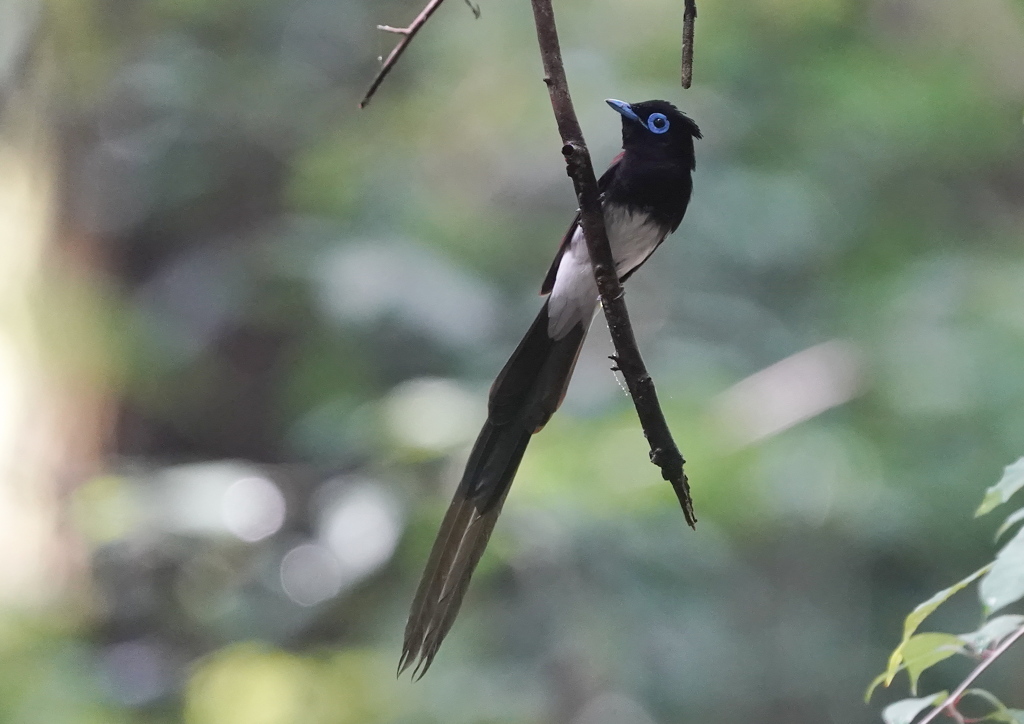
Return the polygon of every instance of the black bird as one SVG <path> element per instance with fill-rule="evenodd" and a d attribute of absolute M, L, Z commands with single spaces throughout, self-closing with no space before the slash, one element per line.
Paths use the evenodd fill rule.
<path fill-rule="evenodd" d="M 417 662 L 413 677 L 424 675 L 455 619 L 472 574 L 484 550 L 531 436 L 542 428 L 561 404 L 589 326 L 598 307 L 598 295 L 578 211 L 545 278 L 541 292 L 549 298 L 491 387 L 487 419 L 472 450 L 464 474 L 443 521 L 411 608 L 398 673 Z M 611 99 L 606 102 L 622 115 L 622 150 L 599 180 L 607 232 L 620 280 L 625 281 L 681 223 L 692 193 L 691 173 L 695 168 L 694 140 L 703 137 L 696 123 L 666 101 L 654 100 L 631 104 Z"/>

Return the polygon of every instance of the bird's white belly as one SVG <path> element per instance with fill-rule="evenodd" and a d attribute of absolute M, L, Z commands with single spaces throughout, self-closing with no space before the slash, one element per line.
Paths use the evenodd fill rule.
<path fill-rule="evenodd" d="M 573 235 L 569 247 L 562 256 L 549 299 L 549 336 L 560 340 L 578 322 L 588 326 L 595 312 L 598 294 L 591 267 L 588 249 L 580 226 Z M 623 207 L 610 207 L 605 210 L 606 229 L 618 273 L 620 277 L 643 262 L 665 237 L 665 230 L 644 212 L 628 213 Z"/>

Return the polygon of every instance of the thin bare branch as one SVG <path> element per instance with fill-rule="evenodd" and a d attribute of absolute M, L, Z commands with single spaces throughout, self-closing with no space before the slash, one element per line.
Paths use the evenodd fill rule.
<path fill-rule="evenodd" d="M 396 34 L 399 34 L 404 36 L 409 34 L 409 28 L 399 28 L 387 25 L 378 25 L 377 28 L 378 30 Z"/>
<path fill-rule="evenodd" d="M 917 724 L 927 724 L 937 718 L 940 713 L 947 712 L 955 718 L 960 715 L 955 708 L 960 699 L 971 685 L 991 664 L 1024 635 L 1024 625 L 1007 638 L 982 661 L 946 699 L 943 703 L 936 707 L 922 720 Z"/>
<path fill-rule="evenodd" d="M 383 62 L 381 68 L 358 107 L 365 108 L 381 84 L 390 72 L 415 36 L 435 11 L 442 4 L 443 0 L 430 0 L 409 26 L 405 28 L 397 28 L 389 26 L 377 26 L 380 30 L 401 35 L 402 38 Z"/>
<path fill-rule="evenodd" d="M 605 315 L 616 352 L 614 360 L 624 377 L 650 448 L 650 460 L 661 468 L 663 478 L 671 483 L 689 525 L 694 528 L 696 522 L 688 482 L 683 468 L 684 460 L 672 437 L 658 400 L 654 386 L 637 347 L 607 236 L 596 177 L 572 103 L 563 66 L 551 0 L 531 0 L 544 71 L 555 118 L 563 144 L 562 152 L 575 188 L 581 213 L 581 221 Z"/>
<path fill-rule="evenodd" d="M 683 20 L 681 76 L 681 84 L 684 89 L 689 89 L 692 83 L 693 67 L 693 51 L 695 22 L 697 15 L 696 0 L 685 0 Z"/>

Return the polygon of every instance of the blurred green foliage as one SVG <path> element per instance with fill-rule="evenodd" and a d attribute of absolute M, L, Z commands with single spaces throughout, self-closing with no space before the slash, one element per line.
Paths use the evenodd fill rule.
<path fill-rule="evenodd" d="M 55 1 L 23 8 L 44 18 L 40 42 L 56 58 L 47 121 L 57 140 L 69 263 L 50 262 L 37 305 L 49 362 L 65 378 L 96 380 L 116 411 L 106 474 L 74 483 L 62 500 L 88 579 L 44 608 L 5 607 L 0 629 L 0 716 L 4 721 L 229 724 L 341 723 L 870 722 L 878 716 L 860 697 L 912 605 L 988 560 L 989 542 L 965 514 L 1024 438 L 1024 144 L 1024 21 L 1011 0 L 766 0 L 700 3 L 693 90 L 678 89 L 680 3 L 661 0 L 556 2 L 571 90 L 598 165 L 617 152 L 619 125 L 601 99 L 669 98 L 702 125 L 694 199 L 683 226 L 628 288 L 640 342 L 687 460 L 700 524 L 690 532 L 648 455 L 629 403 L 607 368 L 608 341 L 597 323 L 563 409 L 532 444 L 458 623 L 428 677 L 416 686 L 393 678 L 407 606 L 437 525 L 484 409 L 486 388 L 540 304 L 535 293 L 574 208 L 543 83 L 528 4 L 484 1 L 478 21 L 462 2 L 445 3 L 364 112 L 354 108 L 394 38 L 374 25 L 404 25 L 420 8 L 413 0 L 199 0 L 139 3 Z M 755 439 L 719 404 L 734 384 L 792 355 L 839 339 L 856 369 L 853 400 Z M 977 612 L 954 599 L 934 615 L 940 630 L 972 630 Z M 922 690 L 951 689 L 959 679 L 942 668 L 922 673 Z M 800 377 L 778 387 L 781 408 L 807 390 Z M 1021 679 L 1020 656 L 992 673 L 1006 683 Z"/>

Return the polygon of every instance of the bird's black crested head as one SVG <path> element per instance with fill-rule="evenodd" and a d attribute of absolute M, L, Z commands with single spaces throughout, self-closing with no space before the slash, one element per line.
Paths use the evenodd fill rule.
<path fill-rule="evenodd" d="M 652 151 L 660 154 L 688 156 L 692 161 L 693 153 L 693 141 L 703 137 L 696 123 L 670 103 L 663 100 L 652 100 L 629 104 L 609 98 L 606 103 L 622 115 L 622 128 L 623 148 L 627 151 Z"/>

